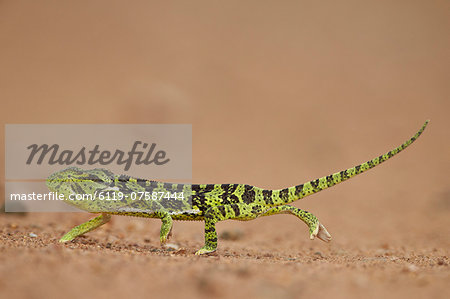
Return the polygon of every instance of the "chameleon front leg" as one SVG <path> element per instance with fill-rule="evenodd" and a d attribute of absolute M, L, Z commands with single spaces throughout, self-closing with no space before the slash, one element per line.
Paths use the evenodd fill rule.
<path fill-rule="evenodd" d="M 60 242 L 67 242 L 72 240 L 77 237 L 93 230 L 106 223 L 111 219 L 111 215 L 104 213 L 102 213 L 102 214 L 82 224 L 75 227 L 63 236 L 59 241 Z"/>
<path fill-rule="evenodd" d="M 316 237 L 328 243 L 331 239 L 331 236 L 323 225 L 319 221 L 317 217 L 312 214 L 308 212 L 289 205 L 283 205 L 279 206 L 267 208 L 258 216 L 267 216 L 277 214 L 291 214 L 297 217 L 305 223 L 309 227 L 310 239 L 312 240 Z"/>
<path fill-rule="evenodd" d="M 160 240 L 161 244 L 165 244 L 166 242 L 170 237 L 172 233 L 172 229 L 173 221 L 171 216 L 168 211 L 159 211 L 154 213 L 156 216 L 161 219 L 162 223 L 160 233 Z"/>
<path fill-rule="evenodd" d="M 165 244 L 172 234 L 172 230 L 173 220 L 170 214 L 159 202 L 154 200 L 149 203 L 151 206 L 149 208 L 155 212 L 150 213 L 152 217 L 161 219 L 162 222 L 160 232 L 160 242 L 162 245 Z"/>

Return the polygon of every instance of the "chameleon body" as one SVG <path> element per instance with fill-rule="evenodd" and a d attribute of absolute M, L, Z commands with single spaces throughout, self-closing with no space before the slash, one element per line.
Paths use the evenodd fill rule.
<path fill-rule="evenodd" d="M 108 170 L 102 169 L 83 170 L 75 167 L 71 167 L 53 174 L 47 179 L 47 186 L 51 191 L 64 194 L 65 201 L 82 209 L 100 215 L 74 228 L 60 239 L 60 242 L 70 241 L 79 236 L 99 227 L 110 220 L 111 215 L 122 215 L 155 218 L 162 219 L 162 224 L 160 234 L 160 242 L 164 244 L 171 234 L 172 220 L 197 220 L 205 222 L 205 245 L 195 254 L 204 254 L 214 252 L 217 247 L 217 236 L 215 224 L 220 221 L 232 219 L 237 220 L 250 220 L 263 216 L 278 214 L 291 214 L 303 221 L 309 228 L 310 239 L 318 238 L 327 242 L 331 240 L 330 234 L 314 215 L 288 204 L 302 198 L 333 186 L 370 169 L 393 157 L 411 144 L 421 135 L 428 123 L 428 119 L 421 128 L 414 136 L 398 147 L 380 156 L 351 168 L 295 186 L 277 190 L 268 190 L 244 184 L 183 184 L 167 183 L 135 178 L 123 175 L 116 175 Z M 137 192 L 177 192 L 186 195 L 183 199 L 164 198 L 157 200 L 133 200 L 131 194 Z M 69 200 L 70 195 L 79 194 L 98 194 L 105 192 L 121 193 L 124 197 L 120 200 L 109 201 L 101 200 Z"/>

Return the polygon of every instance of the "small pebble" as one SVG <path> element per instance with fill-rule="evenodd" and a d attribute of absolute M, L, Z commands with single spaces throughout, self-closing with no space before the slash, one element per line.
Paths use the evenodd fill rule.
<path fill-rule="evenodd" d="M 416 272 L 420 269 L 418 267 L 412 264 L 408 264 L 410 265 L 405 266 L 402 271 L 405 272 Z"/>
<path fill-rule="evenodd" d="M 175 251 L 179 249 L 179 245 L 172 243 L 167 243 L 169 244 L 165 244 L 164 247 L 166 250 L 171 251 Z"/>
<path fill-rule="evenodd" d="M 314 255 L 321 257 L 323 257 L 322 253 L 317 251 L 317 252 L 314 253 Z"/>
<path fill-rule="evenodd" d="M 34 233 L 29 233 L 29 237 L 34 238 L 36 238 L 38 236 Z"/>
<path fill-rule="evenodd" d="M 173 253 L 180 254 L 185 254 L 187 252 L 186 248 L 181 248 L 177 250 Z"/>

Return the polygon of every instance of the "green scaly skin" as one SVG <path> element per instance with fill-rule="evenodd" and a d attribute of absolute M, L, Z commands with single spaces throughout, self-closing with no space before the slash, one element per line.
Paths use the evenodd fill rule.
<path fill-rule="evenodd" d="M 420 130 L 410 139 L 398 147 L 380 156 L 354 167 L 295 186 L 277 190 L 267 190 L 245 184 L 175 184 L 139 179 L 122 175 L 115 175 L 110 171 L 103 169 L 84 170 L 73 167 L 52 174 L 47 180 L 47 186 L 52 191 L 64 194 L 65 202 L 69 203 L 89 212 L 102 214 L 95 218 L 74 228 L 60 239 L 60 242 L 70 241 L 110 221 L 110 215 L 122 215 L 155 218 L 162 219 L 160 238 L 161 243 L 165 243 L 171 234 L 172 220 L 194 220 L 205 221 L 205 245 L 195 253 L 199 255 L 214 252 L 217 248 L 217 236 L 215 224 L 220 221 L 232 219 L 245 221 L 254 219 L 258 217 L 279 214 L 292 214 L 304 222 L 309 228 L 310 239 L 318 238 L 327 242 L 331 240 L 331 236 L 325 228 L 313 214 L 289 205 L 290 203 L 333 186 L 347 180 L 376 166 L 396 155 L 416 140 L 423 132 L 429 121 L 427 120 Z M 70 194 L 92 194 L 105 191 L 112 192 L 120 192 L 125 195 L 124 199 L 119 201 L 106 201 L 92 200 L 74 201 L 68 199 Z M 160 200 L 132 200 L 130 196 L 131 192 L 181 192 L 185 195 L 183 200 L 164 199 Z"/>

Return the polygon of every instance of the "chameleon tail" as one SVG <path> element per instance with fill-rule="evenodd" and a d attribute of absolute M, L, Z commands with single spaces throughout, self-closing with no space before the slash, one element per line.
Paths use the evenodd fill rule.
<path fill-rule="evenodd" d="M 416 140 L 423 132 L 430 120 L 427 120 L 418 132 L 414 136 L 398 147 L 380 156 L 354 167 L 326 176 L 308 182 L 303 184 L 279 190 L 274 190 L 272 196 L 273 201 L 277 204 L 282 203 L 282 204 L 289 203 L 333 186 L 347 180 L 372 168 L 391 158 L 401 152 Z"/>

